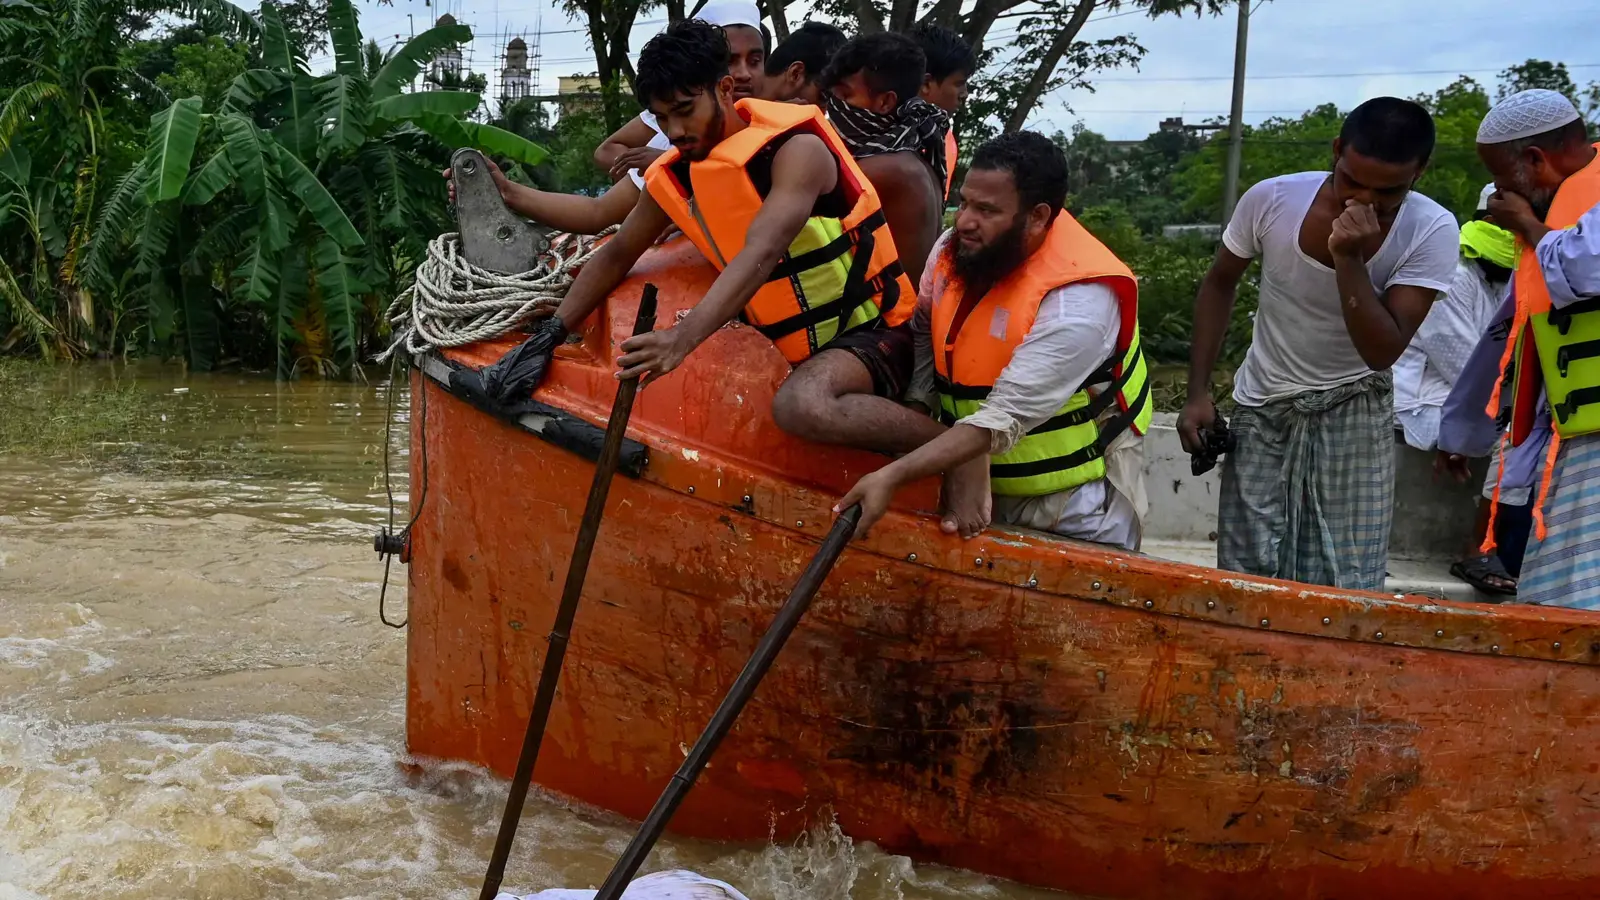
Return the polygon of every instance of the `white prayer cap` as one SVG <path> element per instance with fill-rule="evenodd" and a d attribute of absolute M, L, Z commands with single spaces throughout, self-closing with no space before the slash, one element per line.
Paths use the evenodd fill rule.
<path fill-rule="evenodd" d="M 742 25 L 750 27 L 759 31 L 761 27 L 761 14 L 756 4 L 750 0 L 710 0 L 701 10 L 697 17 L 709 23 L 724 27 Z"/>
<path fill-rule="evenodd" d="M 1580 118 L 1578 110 L 1568 98 L 1556 91 L 1545 89 L 1532 89 L 1519 92 L 1496 104 L 1488 113 L 1479 128 L 1476 139 L 1478 144 L 1497 144 L 1539 135 L 1568 124 Z"/>
<path fill-rule="evenodd" d="M 1499 189 L 1494 182 L 1490 182 L 1481 189 L 1476 208 L 1477 211 L 1486 211 L 1489 198 Z"/>

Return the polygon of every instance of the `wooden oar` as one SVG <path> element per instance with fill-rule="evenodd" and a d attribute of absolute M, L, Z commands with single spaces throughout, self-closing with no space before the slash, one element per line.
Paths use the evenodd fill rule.
<path fill-rule="evenodd" d="M 766 674 L 854 533 L 861 514 L 860 505 L 853 505 L 840 515 L 758 645 L 754 653 L 711 718 L 709 723 L 599 890 L 595 900 L 619 900 L 627 885 L 648 856 L 672 816 Z"/>
<path fill-rule="evenodd" d="M 550 636 L 524 740 L 492 856 L 480 894 L 480 900 L 492 900 L 499 891 L 527 795 L 560 676 L 571 631 L 613 476 L 618 468 L 621 448 L 639 382 L 636 377 L 623 380 L 617 390 L 560 602 Z M 657 294 L 656 285 L 645 285 L 633 332 L 637 336 L 654 329 Z"/>

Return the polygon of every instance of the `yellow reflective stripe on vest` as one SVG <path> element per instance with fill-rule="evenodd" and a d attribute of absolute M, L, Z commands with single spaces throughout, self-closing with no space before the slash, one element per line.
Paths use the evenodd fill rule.
<path fill-rule="evenodd" d="M 899 300 L 898 279 L 903 271 L 897 260 L 870 279 L 866 277 L 878 231 L 887 227 L 880 212 L 872 214 L 855 230 L 847 230 L 838 218 L 814 217 L 808 219 L 767 282 L 787 280 L 796 300 L 797 312 L 778 322 L 752 323 L 756 329 L 774 342 L 804 329 L 812 352 L 825 346 L 841 333 L 841 318 L 844 332 L 882 320 L 881 310 Z"/>
<path fill-rule="evenodd" d="M 1529 320 L 1552 414 L 1552 425 L 1563 439 L 1600 431 L 1600 300 L 1593 300 L 1531 316 Z"/>
<path fill-rule="evenodd" d="M 855 259 L 855 251 L 847 252 L 791 275 L 790 280 L 802 311 L 842 298 L 848 282 L 850 269 Z M 788 248 L 787 258 L 792 259 L 823 248 L 846 234 L 839 218 L 813 217 L 807 220 L 800 233 Z M 831 342 L 840 332 L 838 318 L 828 318 L 810 327 L 809 333 L 812 350 L 816 350 Z M 853 310 L 846 321 L 846 332 L 878 318 L 879 308 L 870 298 Z"/>
<path fill-rule="evenodd" d="M 1086 390 L 1077 390 L 1053 417 L 1029 432 L 1009 452 L 991 456 L 991 491 L 1004 496 L 1038 496 L 1064 491 L 1105 476 L 1104 449 L 1131 424 L 1145 432 L 1154 415 L 1149 398 L 1148 371 L 1137 327 L 1127 351 L 1120 357 L 1122 376 L 1093 398 Z M 939 419 L 948 426 L 980 410 L 990 389 L 954 384 L 939 378 Z M 1105 413 L 1114 407 L 1118 388 L 1129 400 L 1129 408 L 1105 419 Z M 1105 381 L 1107 368 L 1103 368 L 1090 377 L 1094 381 Z"/>

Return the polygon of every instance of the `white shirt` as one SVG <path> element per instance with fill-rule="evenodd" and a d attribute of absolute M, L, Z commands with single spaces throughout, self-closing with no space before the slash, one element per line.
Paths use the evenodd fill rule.
<path fill-rule="evenodd" d="M 1498 308 L 1504 287 L 1491 284 L 1476 261 L 1459 259 L 1450 289 L 1436 301 L 1405 351 L 1393 367 L 1395 416 L 1409 446 L 1428 452 L 1436 448 L 1442 407 L 1474 348 L 1489 327 Z"/>
<path fill-rule="evenodd" d="M 991 431 L 991 454 L 1008 453 L 1028 432 L 1054 416 L 1092 373 L 1114 355 L 1121 313 L 1114 292 L 1106 284 L 1090 283 L 1059 287 L 1045 294 L 1034 322 L 978 410 L 958 422 Z M 1142 534 L 1140 523 L 1144 509 L 1142 439 L 1128 429 L 1107 450 L 1108 477 L 1044 497 L 994 497 L 995 521 L 1050 531 L 1070 537 L 1138 549 Z M 932 303 L 946 288 L 937 264 L 951 233 L 947 230 L 936 243 L 924 270 L 913 326 L 916 342 L 916 366 L 908 397 L 937 409 L 931 327 Z M 963 327 L 982 327 L 1003 332 L 1009 325 L 998 316 L 988 323 L 969 320 Z"/>
<path fill-rule="evenodd" d="M 1302 252 L 1299 242 L 1301 225 L 1328 173 L 1308 172 L 1277 177 L 1255 184 L 1241 198 L 1223 237 L 1224 246 L 1237 257 L 1262 259 L 1259 306 L 1254 322 L 1252 343 L 1234 381 L 1234 400 L 1241 405 L 1256 406 L 1309 391 L 1324 390 L 1361 379 L 1371 372 L 1356 349 L 1345 326 L 1334 270 Z M 1442 291 L 1450 288 L 1459 251 L 1459 230 L 1451 213 L 1424 195 L 1410 192 L 1383 243 L 1367 266 L 1374 289 L 1381 293 L 1396 285 L 1410 285 Z"/>
<path fill-rule="evenodd" d="M 656 116 L 648 110 L 639 112 L 639 119 L 651 128 L 654 133 L 651 139 L 647 143 L 647 147 L 664 151 L 671 148 L 671 143 L 661 130 Z M 644 187 L 643 173 L 638 169 L 630 169 L 628 175 L 635 185 L 642 191 Z"/>
<path fill-rule="evenodd" d="M 744 895 L 730 885 L 683 870 L 669 870 L 644 876 L 631 882 L 622 894 L 622 900 L 749 900 Z M 598 894 L 597 890 L 552 889 L 519 897 L 508 893 L 498 893 L 496 900 L 592 900 Z"/>

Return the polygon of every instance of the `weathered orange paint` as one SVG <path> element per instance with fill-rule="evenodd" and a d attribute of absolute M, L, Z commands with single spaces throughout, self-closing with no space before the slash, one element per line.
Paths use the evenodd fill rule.
<path fill-rule="evenodd" d="M 1591 613 L 1440 603 L 1260 580 L 1173 564 L 1037 534 L 995 530 L 966 543 L 938 533 L 930 483 L 908 492 L 869 538 L 847 551 L 769 676 L 673 821 L 675 831 L 713 839 L 764 840 L 834 816 L 845 833 L 911 856 L 1088 894 L 1134 898 L 1580 898 L 1600 892 L 1600 627 Z M 549 789 L 638 819 L 647 811 L 737 673 L 828 526 L 831 501 L 880 458 L 792 441 L 776 431 L 767 410 L 787 367 L 770 344 L 747 328 L 716 334 L 680 371 L 641 392 L 629 434 L 651 448 L 644 477 L 615 481 L 535 780 Z M 427 487 L 410 569 L 408 741 L 412 751 L 511 771 L 593 468 L 589 461 L 471 408 L 418 375 L 414 397 L 425 395 Z M 538 399 L 603 425 L 613 391 L 610 361 L 629 329 L 644 279 L 661 285 L 661 323 L 702 293 L 712 275 L 678 242 L 650 255 L 554 368 Z M 450 354 L 475 366 L 498 357 L 509 341 Z"/>

